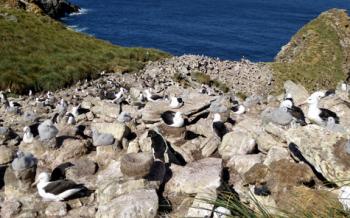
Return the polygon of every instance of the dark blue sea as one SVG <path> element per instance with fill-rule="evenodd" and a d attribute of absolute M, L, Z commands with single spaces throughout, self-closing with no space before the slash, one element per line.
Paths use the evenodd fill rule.
<path fill-rule="evenodd" d="M 316 17 L 322 12 L 331 8 L 341 8 L 350 10 L 350 0 L 71 0 L 82 8 L 81 13 L 64 18 L 63 22 L 77 30 L 111 42 L 123 46 L 151 47 L 163 50 L 175 55 L 190 54 L 202 54 L 222 59 L 237 60 L 243 57 L 255 61 L 271 61 L 283 45 L 287 43 L 295 32 L 312 19 Z"/>

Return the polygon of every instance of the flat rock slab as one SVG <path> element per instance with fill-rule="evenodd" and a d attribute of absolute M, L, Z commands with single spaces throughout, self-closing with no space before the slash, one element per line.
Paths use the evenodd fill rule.
<path fill-rule="evenodd" d="M 206 158 L 195 162 L 190 163 L 183 167 L 176 165 L 172 165 L 170 168 L 172 172 L 172 177 L 166 185 L 165 192 L 169 193 L 186 194 L 193 194 L 206 192 L 209 190 L 216 190 L 220 186 L 221 182 L 221 176 L 223 167 L 223 163 L 222 159 L 216 158 Z"/>
<path fill-rule="evenodd" d="M 92 123 L 91 126 L 92 129 L 96 129 L 99 133 L 108 133 L 113 135 L 116 140 L 121 141 L 122 139 L 125 135 L 128 130 L 128 128 L 125 124 L 119 123 Z"/>
<path fill-rule="evenodd" d="M 304 127 L 296 129 L 289 129 L 286 134 L 288 144 L 293 143 L 297 145 L 300 151 L 304 158 L 314 166 L 316 170 L 322 174 L 327 180 L 341 186 L 347 183 L 350 173 L 350 155 L 345 150 L 346 139 L 342 137 L 342 134 L 328 131 L 324 128 L 316 125 L 308 125 Z"/>
<path fill-rule="evenodd" d="M 157 215 L 158 207 L 158 197 L 156 191 L 152 189 L 153 190 L 137 190 L 133 192 L 120 196 L 110 201 L 109 203 L 98 206 L 98 211 L 96 215 L 97 218 L 121 217 L 130 218 L 152 218 Z"/>
<path fill-rule="evenodd" d="M 183 97 L 184 105 L 184 106 L 178 109 L 172 109 L 169 107 L 169 103 L 165 101 L 153 102 L 148 102 L 143 110 L 142 114 L 142 118 L 144 122 L 149 123 L 159 122 L 160 120 L 160 114 L 168 110 L 175 111 L 180 111 L 184 114 L 190 114 L 197 111 L 203 107 L 210 104 L 212 100 L 216 99 L 215 98 L 211 96 L 205 95 L 198 93 L 194 92 L 190 92 L 185 96 Z"/>

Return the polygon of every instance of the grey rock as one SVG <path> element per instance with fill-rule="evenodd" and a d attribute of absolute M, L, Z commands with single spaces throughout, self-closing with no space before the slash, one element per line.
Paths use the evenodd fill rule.
<path fill-rule="evenodd" d="M 158 198 L 157 194 L 155 190 L 144 190 L 136 190 L 130 193 L 122 195 L 112 200 L 105 204 L 100 204 L 96 216 L 98 218 L 120 217 L 131 218 L 151 218 L 156 217 L 158 209 Z"/>

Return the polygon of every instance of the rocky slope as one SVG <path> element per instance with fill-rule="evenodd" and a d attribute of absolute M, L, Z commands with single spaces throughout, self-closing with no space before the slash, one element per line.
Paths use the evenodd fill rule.
<path fill-rule="evenodd" d="M 80 8 L 77 6 L 70 3 L 69 1 L 65 0 L 27 0 L 1 0 L 0 2 L 0 6 L 2 5 L 6 7 L 15 8 L 19 8 L 35 14 L 45 14 L 50 16 L 51 17 L 56 19 L 72 13 L 78 12 Z"/>
<path fill-rule="evenodd" d="M 345 213 L 336 197 L 341 193 L 337 187 L 345 186 L 349 170 L 348 138 L 350 131 L 350 113 L 348 91 L 337 90 L 336 94 L 322 99 L 321 105 L 337 113 L 341 121 L 339 126 L 320 126 L 309 123 L 305 126 L 294 125 L 292 119 L 284 120 L 272 113 L 280 104 L 279 97 L 248 96 L 244 101 L 230 92 L 224 94 L 206 87 L 210 94 L 198 92 L 204 87 L 195 81 L 189 81 L 185 89 L 177 80 L 168 78 L 153 80 L 130 74 L 103 75 L 99 80 L 80 82 L 71 88 L 44 95 L 8 97 L 7 101 L 14 101 L 19 104 L 9 105 L 3 96 L 0 111 L 0 138 L 1 190 L 0 195 L 1 217 L 160 217 L 218 217 L 220 213 L 242 215 L 235 205 L 226 204 L 224 209 L 218 202 L 235 198 L 241 208 L 249 208 L 258 213 L 260 208 L 253 202 L 258 200 L 268 213 L 282 213 L 282 209 L 298 216 L 308 211 L 320 217 L 331 212 L 336 216 Z M 89 191 L 62 202 L 44 202 L 31 185 L 40 172 L 51 172 L 56 167 L 67 162 L 73 163 L 63 171 L 66 178 L 85 185 Z M 155 102 L 140 101 L 139 96 L 148 87 L 152 87 L 155 94 L 181 97 L 184 102 L 183 108 L 175 109 L 188 117 L 188 124 L 181 128 L 169 127 L 161 121 L 160 114 L 170 109 L 168 100 L 162 99 Z M 41 132 L 31 140 L 25 139 L 23 127 L 34 126 L 54 117 L 56 113 L 60 113 L 54 124 L 59 132 L 44 140 Z M 285 90 L 291 94 L 297 104 L 307 99 L 310 94 L 301 86 L 287 80 Z M 213 132 L 212 123 L 214 113 L 220 113 L 228 131 L 221 141 Z M 111 134 L 116 141 L 109 145 L 97 145 L 94 130 L 101 134 Z M 233 97 L 246 107 L 246 114 L 236 114 L 231 110 Z M 118 93 L 121 87 L 128 89 L 122 98 L 113 101 L 107 99 L 110 93 Z M 17 151 L 24 152 L 32 161 L 23 162 Z M 68 121 L 65 111 L 73 113 L 75 122 Z M 131 121 L 122 116 L 126 112 L 130 114 Z M 67 109 L 62 103 L 62 98 L 67 104 Z M 81 109 L 75 110 L 76 105 L 80 105 Z M 308 107 L 302 107 L 305 113 Z"/>

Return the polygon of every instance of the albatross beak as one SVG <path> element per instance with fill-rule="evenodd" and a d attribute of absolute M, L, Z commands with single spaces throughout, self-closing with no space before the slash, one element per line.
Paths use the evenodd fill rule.
<path fill-rule="evenodd" d="M 31 187 L 35 187 L 39 182 L 38 180 L 36 181 L 33 183 L 32 183 Z"/>
<path fill-rule="evenodd" d="M 305 100 L 305 101 L 299 104 L 299 106 L 302 106 L 307 104 L 307 100 Z"/>

